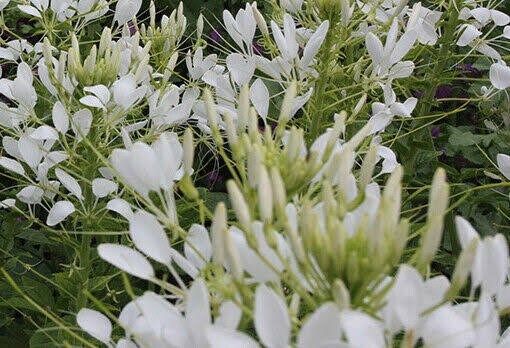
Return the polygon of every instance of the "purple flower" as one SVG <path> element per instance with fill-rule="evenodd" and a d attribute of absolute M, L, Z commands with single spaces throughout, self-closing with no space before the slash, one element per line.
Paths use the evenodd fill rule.
<path fill-rule="evenodd" d="M 132 21 L 130 21 L 126 24 L 128 24 L 128 27 L 130 35 L 134 35 L 137 31 L 137 28 Z"/>
<path fill-rule="evenodd" d="M 412 91 L 412 94 L 414 97 L 419 99 L 423 97 L 425 93 L 422 91 Z"/>
<path fill-rule="evenodd" d="M 436 89 L 435 98 L 440 99 L 448 98 L 452 96 L 453 92 L 453 87 L 450 85 L 441 85 Z"/>
<path fill-rule="evenodd" d="M 206 174 L 206 180 L 209 185 L 212 186 L 219 181 L 223 181 L 224 178 L 223 177 L 219 172 L 218 170 L 212 170 Z"/>
<path fill-rule="evenodd" d="M 209 37 L 213 43 L 218 44 L 222 41 L 222 38 L 219 32 L 215 29 L 213 29 L 210 34 Z"/>
<path fill-rule="evenodd" d="M 264 50 L 263 46 L 258 43 L 259 42 L 254 42 L 252 45 L 253 52 L 258 55 L 262 55 L 264 54 Z"/>
<path fill-rule="evenodd" d="M 471 77 L 476 77 L 481 75 L 480 70 L 479 70 L 472 65 L 474 64 L 468 63 L 466 64 L 462 64 L 458 66 L 458 69 L 462 72 Z"/>
<path fill-rule="evenodd" d="M 431 134 L 432 138 L 437 138 L 441 135 L 441 131 L 439 126 L 433 126 L 431 130 Z"/>

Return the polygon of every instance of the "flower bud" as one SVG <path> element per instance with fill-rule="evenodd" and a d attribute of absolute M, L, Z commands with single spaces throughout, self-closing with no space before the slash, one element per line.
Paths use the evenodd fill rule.
<path fill-rule="evenodd" d="M 473 263 L 475 259 L 476 254 L 479 242 L 475 237 L 468 246 L 468 247 L 462 250 L 457 261 L 451 280 L 451 284 L 449 289 L 445 296 L 445 300 L 453 300 L 458 293 L 464 286 L 466 283 L 472 268 Z"/>
<path fill-rule="evenodd" d="M 355 106 L 351 115 L 353 117 L 357 115 L 359 113 L 366 103 L 367 98 L 367 94 L 365 93 L 364 93 Z"/>
<path fill-rule="evenodd" d="M 262 221 L 269 223 L 272 221 L 273 211 L 273 196 L 272 191 L 271 184 L 268 173 L 265 167 L 261 165 L 258 171 L 258 183 L 257 187 L 258 199 L 259 211 Z"/>
<path fill-rule="evenodd" d="M 242 280 L 243 276 L 243 269 L 239 252 L 236 247 L 232 239 L 230 229 L 223 229 L 223 239 L 225 251 L 226 260 L 230 266 L 230 270 L 236 280 Z"/>
<path fill-rule="evenodd" d="M 282 127 L 289 121 L 292 115 L 292 111 L 294 100 L 297 94 L 297 81 L 293 80 L 290 84 L 285 93 L 283 101 L 281 106 L 280 113 L 278 121 L 279 124 L 282 124 Z"/>
<path fill-rule="evenodd" d="M 211 92 L 208 88 L 204 88 L 203 96 L 206 108 L 206 112 L 209 125 L 213 131 L 214 132 L 218 130 L 218 123 L 215 103 Z"/>
<path fill-rule="evenodd" d="M 194 149 L 193 134 L 191 129 L 187 128 L 184 134 L 183 143 L 183 165 L 184 173 L 189 176 L 193 172 Z"/>
<path fill-rule="evenodd" d="M 284 183 L 282 178 L 277 168 L 273 166 L 270 171 L 271 182 L 272 186 L 273 200 L 275 207 L 278 213 L 284 213 L 287 202 L 286 192 Z"/>
<path fill-rule="evenodd" d="M 211 228 L 211 236 L 213 252 L 213 258 L 216 263 L 221 264 L 225 263 L 225 254 L 224 247 L 225 243 L 223 241 L 224 231 L 227 230 L 226 209 L 224 202 L 220 202 L 216 207 L 212 221 Z"/>
<path fill-rule="evenodd" d="M 60 84 L 64 85 L 64 81 L 66 69 L 67 55 L 68 54 L 64 51 L 61 51 L 59 58 L 58 68 L 57 73 L 57 81 L 61 82 L 60 83 Z"/>
<path fill-rule="evenodd" d="M 237 124 L 238 132 L 244 132 L 249 121 L 250 103 L 249 88 L 247 84 L 246 84 L 241 87 L 239 96 L 238 109 L 238 122 Z"/>
<path fill-rule="evenodd" d="M 224 120 L 225 124 L 227 139 L 230 146 L 232 149 L 238 142 L 238 137 L 236 129 L 234 123 L 233 119 L 230 113 L 226 113 L 224 116 Z"/>
<path fill-rule="evenodd" d="M 105 53 L 106 52 L 110 50 L 111 43 L 112 37 L 111 30 L 109 27 L 105 27 L 102 32 L 99 44 L 98 53 L 98 57 L 103 57 Z"/>
<path fill-rule="evenodd" d="M 261 143 L 262 139 L 261 140 L 260 132 L 258 124 L 258 115 L 254 107 L 250 107 L 249 109 L 248 120 L 248 133 L 250 137 L 254 143 Z"/>
<path fill-rule="evenodd" d="M 168 81 L 168 80 L 170 76 L 174 70 L 177 62 L 178 56 L 179 55 L 178 51 L 175 51 L 170 57 L 166 66 L 164 73 L 164 78 L 163 76 L 164 81 Z"/>
<path fill-rule="evenodd" d="M 331 288 L 333 298 L 340 310 L 349 309 L 351 300 L 349 291 L 346 286 L 344 282 L 340 279 L 336 279 L 332 285 L 332 290 Z"/>
<path fill-rule="evenodd" d="M 156 10 L 155 5 L 153 1 L 151 1 L 149 6 L 149 10 L 150 26 L 153 28 L 157 27 L 156 26 Z"/>
<path fill-rule="evenodd" d="M 289 306 L 289 314 L 293 317 L 299 315 L 299 311 L 300 303 L 301 299 L 298 293 L 296 293 L 296 292 L 292 294 Z"/>
<path fill-rule="evenodd" d="M 250 187 L 255 188 L 257 184 L 258 180 L 259 170 L 262 164 L 262 156 L 258 147 L 252 147 L 248 153 L 247 166 L 248 180 Z"/>
<path fill-rule="evenodd" d="M 192 201 L 197 201 L 200 197 L 198 190 L 197 190 L 192 181 L 190 176 L 186 174 L 179 182 L 179 188 L 188 199 Z"/>
<path fill-rule="evenodd" d="M 334 128 L 337 133 L 338 131 L 338 134 L 345 134 L 346 128 L 346 124 L 345 124 L 347 116 L 347 112 L 343 111 L 338 114 L 335 114 L 334 117 Z"/>
<path fill-rule="evenodd" d="M 402 187 L 401 183 L 403 174 L 402 166 L 397 166 L 388 179 L 382 196 L 382 200 L 380 209 L 381 217 L 380 215 L 381 222 L 379 225 L 382 230 L 379 231 L 383 235 L 386 233 L 393 233 L 397 228 L 400 217 L 401 209 L 401 195 Z"/>
<path fill-rule="evenodd" d="M 353 13 L 353 11 L 351 7 L 350 6 L 349 0 L 340 0 L 341 12 L 341 22 L 344 27 L 348 26 L 349 21 Z"/>
<path fill-rule="evenodd" d="M 251 223 L 251 219 L 250 215 L 249 208 L 245 200 L 243 195 L 239 189 L 237 185 L 232 179 L 227 182 L 227 189 L 230 199 L 232 205 L 236 214 L 238 220 L 241 226 L 247 231 L 250 229 Z"/>
<path fill-rule="evenodd" d="M 52 62 L 52 47 L 50 42 L 47 37 L 44 37 L 42 48 L 43 58 L 44 56 L 45 61 L 47 64 Z"/>
<path fill-rule="evenodd" d="M 443 168 L 439 168 L 436 172 L 433 179 L 430 196 L 429 197 L 429 207 L 427 217 L 427 223 L 420 242 L 420 247 L 417 253 L 417 267 L 423 272 L 433 259 L 440 245 L 443 231 L 444 219 L 448 206 L 449 194 L 449 187 L 446 181 L 446 174 Z"/>
<path fill-rule="evenodd" d="M 367 153 L 364 158 L 360 172 L 360 180 L 359 187 L 360 191 L 364 191 L 367 185 L 372 181 L 372 177 L 373 173 L 377 160 L 377 145 L 372 143 Z"/>
<path fill-rule="evenodd" d="M 257 3 L 255 1 L 252 5 L 252 9 L 255 20 L 257 24 L 257 26 L 264 37 L 265 37 L 269 36 L 269 32 L 268 29 L 267 24 L 263 16 L 260 12 L 257 7 Z"/>
<path fill-rule="evenodd" d="M 88 56 L 85 59 L 83 65 L 83 69 L 88 72 L 90 72 L 94 71 L 96 63 L 97 55 L 97 50 L 96 45 L 93 45 Z"/>
<path fill-rule="evenodd" d="M 196 28 L 197 32 L 197 40 L 200 40 L 203 32 L 204 24 L 204 20 L 202 14 L 200 14 L 197 20 Z"/>

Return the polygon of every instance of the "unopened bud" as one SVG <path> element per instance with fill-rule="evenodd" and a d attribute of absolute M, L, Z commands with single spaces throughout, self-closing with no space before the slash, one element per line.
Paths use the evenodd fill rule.
<path fill-rule="evenodd" d="M 291 297 L 290 303 L 289 306 L 289 314 L 294 317 L 295 316 L 299 315 L 300 312 L 299 311 L 300 303 L 301 299 L 298 293 L 293 293 Z"/>
<path fill-rule="evenodd" d="M 295 127 L 292 127 L 289 133 L 288 139 L 287 143 L 285 147 L 287 154 L 287 160 L 291 163 L 295 161 L 300 156 L 302 148 L 304 144 L 304 138 L 302 130 Z"/>
<path fill-rule="evenodd" d="M 349 0 L 340 0 L 341 10 L 341 22 L 344 27 L 348 26 L 348 24 L 353 12 L 350 6 Z"/>
<path fill-rule="evenodd" d="M 257 26 L 264 37 L 269 36 L 269 32 L 268 29 L 267 24 L 263 16 L 258 9 L 255 1 L 252 5 L 253 14 L 256 22 Z"/>
<path fill-rule="evenodd" d="M 276 209 L 279 214 L 285 211 L 285 207 L 287 203 L 286 192 L 284 183 L 282 178 L 277 168 L 273 166 L 270 171 L 271 180 L 273 197 L 273 201 Z"/>
<path fill-rule="evenodd" d="M 175 51 L 170 57 L 166 66 L 164 73 L 164 78 L 163 76 L 164 81 L 169 81 L 167 80 L 171 77 L 170 76 L 174 70 L 177 62 L 178 56 L 179 55 L 178 51 Z"/>
<path fill-rule="evenodd" d="M 197 20 L 196 31 L 197 29 L 197 39 L 200 40 L 203 32 L 204 24 L 204 20 L 202 14 L 200 14 Z"/>
<path fill-rule="evenodd" d="M 88 56 L 85 59 L 83 64 L 83 68 L 86 72 L 90 72 L 94 71 L 97 57 L 97 49 L 95 45 L 93 45 Z"/>
<path fill-rule="evenodd" d="M 248 205 L 247 204 L 242 193 L 239 189 L 237 185 L 232 179 L 227 182 L 227 190 L 229 194 L 230 199 L 238 220 L 240 224 L 247 232 L 250 228 L 251 223 L 251 219 Z"/>
<path fill-rule="evenodd" d="M 278 121 L 279 123 L 286 124 L 290 119 L 292 115 L 292 111 L 294 100 L 297 94 L 297 81 L 293 80 L 290 84 L 285 93 L 283 101 L 281 106 L 280 113 Z"/>
<path fill-rule="evenodd" d="M 206 108 L 206 112 L 208 120 L 209 125 L 213 131 L 217 130 L 218 128 L 218 123 L 216 109 L 213 97 L 211 91 L 207 88 L 205 88 L 203 94 L 205 104 Z"/>
<path fill-rule="evenodd" d="M 352 116 L 356 116 L 361 110 L 364 106 L 366 102 L 367 98 L 367 94 L 365 93 L 364 93 L 357 103 L 353 110 L 351 117 Z"/>
<path fill-rule="evenodd" d="M 334 117 L 334 128 L 337 133 L 344 135 L 346 130 L 346 123 L 347 113 L 344 111 L 343 111 L 338 114 L 335 114 Z"/>
<path fill-rule="evenodd" d="M 431 191 L 429 198 L 429 206 L 426 226 L 420 244 L 417 261 L 418 268 L 423 272 L 433 259 L 440 245 L 443 231 L 444 219 L 448 206 L 449 194 L 449 187 L 446 181 L 446 174 L 443 168 L 439 168 L 436 172 L 433 179 Z"/>
<path fill-rule="evenodd" d="M 52 53 L 51 44 L 48 39 L 47 37 L 44 37 L 42 48 L 43 57 L 44 57 L 46 63 L 51 65 L 52 59 Z"/>
<path fill-rule="evenodd" d="M 226 228 L 223 232 L 223 238 L 226 257 L 227 261 L 230 266 L 230 270 L 232 273 L 235 279 L 240 280 L 243 278 L 243 269 L 240 256 L 238 250 L 235 245 L 232 239 L 230 230 Z"/>
<path fill-rule="evenodd" d="M 377 144 L 371 144 L 369 150 L 365 156 L 362 165 L 360 172 L 360 182 L 359 186 L 360 190 L 364 191 L 367 185 L 372 181 L 372 177 L 373 173 L 377 160 Z"/>
<path fill-rule="evenodd" d="M 332 296 L 335 302 L 339 308 L 340 310 L 349 309 L 351 300 L 349 291 L 345 285 L 345 283 L 340 279 L 336 279 L 333 284 L 332 287 Z"/>
<path fill-rule="evenodd" d="M 224 231 L 227 230 L 226 209 L 224 202 L 220 202 L 216 207 L 212 221 L 211 228 L 211 236 L 213 251 L 213 258 L 216 263 L 221 264 L 225 263 L 225 256 L 224 247 L 225 243 L 223 241 Z"/>
<path fill-rule="evenodd" d="M 451 284 L 449 290 L 445 296 L 445 300 L 452 301 L 466 283 L 472 268 L 473 263 L 475 259 L 476 254 L 479 242 L 475 237 L 471 242 L 466 248 L 462 250 L 457 261 L 451 280 Z"/>
<path fill-rule="evenodd" d="M 194 150 L 193 134 L 191 129 L 190 128 L 186 129 L 186 130 L 184 134 L 183 143 L 183 163 L 184 173 L 187 175 L 191 175 L 191 174 L 193 170 Z"/>
<path fill-rule="evenodd" d="M 155 22 L 156 18 L 156 10 L 155 5 L 153 1 L 151 1 L 149 6 L 149 10 L 150 26 L 153 28 L 155 28 L 156 24 Z"/>
<path fill-rule="evenodd" d="M 238 113 L 238 132 L 244 132 L 248 124 L 249 119 L 250 105 L 250 94 L 248 84 L 244 84 L 241 88 L 239 96 Z"/>
<path fill-rule="evenodd" d="M 190 176 L 186 174 L 179 182 L 178 187 L 179 185 L 179 188 L 188 199 L 192 201 L 197 201 L 200 197 L 198 190 L 197 190 L 192 181 Z"/>
<path fill-rule="evenodd" d="M 224 120 L 225 124 L 227 138 L 229 145 L 233 148 L 238 142 L 238 138 L 237 131 L 235 127 L 233 119 L 230 113 L 226 113 L 224 116 Z"/>
<path fill-rule="evenodd" d="M 105 52 L 110 49 L 112 37 L 111 33 L 111 29 L 109 27 L 105 27 L 101 35 L 98 51 L 98 56 L 102 57 L 103 55 L 104 57 Z"/>
<path fill-rule="evenodd" d="M 261 165 L 259 169 L 257 191 L 258 195 L 258 199 L 259 211 L 261 219 L 266 223 L 271 222 L 273 214 L 273 196 L 272 191 L 271 184 L 268 173 L 265 167 Z"/>
<path fill-rule="evenodd" d="M 251 187 L 254 188 L 256 187 L 258 181 L 259 169 L 262 164 L 262 156 L 260 151 L 258 147 L 252 147 L 248 153 L 247 163 L 248 181 Z"/>
<path fill-rule="evenodd" d="M 397 228 L 401 213 L 401 195 L 402 187 L 401 183 L 403 174 L 402 166 L 397 166 L 388 179 L 384 190 L 382 199 L 383 203 L 383 216 L 380 217 L 385 220 L 381 225 L 383 232 L 393 233 L 393 231 Z"/>

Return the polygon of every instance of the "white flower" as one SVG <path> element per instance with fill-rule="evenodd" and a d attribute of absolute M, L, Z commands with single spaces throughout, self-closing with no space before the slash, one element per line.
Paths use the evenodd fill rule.
<path fill-rule="evenodd" d="M 284 348 L 288 347 L 290 340 L 290 335 L 291 325 L 289 316 L 285 302 L 272 290 L 262 284 L 256 288 L 255 297 L 254 322 L 257 333 L 262 343 L 268 348 Z"/>
<path fill-rule="evenodd" d="M 255 63 L 251 57 L 245 58 L 242 54 L 236 53 L 232 53 L 227 56 L 226 60 L 226 64 L 229 71 L 234 81 L 240 86 L 248 84 L 252 77 L 255 71 Z"/>
<path fill-rule="evenodd" d="M 503 286 L 508 276 L 510 262 L 508 254 L 508 246 L 505 237 L 500 234 L 493 236 L 487 236 L 482 240 L 474 228 L 468 221 L 461 217 L 456 217 L 455 221 L 458 237 L 461 245 L 464 250 L 473 242 L 477 243 L 475 257 L 471 269 L 471 284 L 473 289 L 481 286 L 482 291 L 490 295 L 496 294 Z"/>
<path fill-rule="evenodd" d="M 240 9 L 236 15 L 235 20 L 229 11 L 225 10 L 223 13 L 223 21 L 226 29 L 229 35 L 240 48 L 243 52 L 247 52 L 251 53 L 253 51 L 252 44 L 256 29 L 256 22 L 251 5 L 247 3 L 245 9 Z"/>
<path fill-rule="evenodd" d="M 457 313 L 451 306 L 443 305 L 428 315 L 425 321 L 418 331 L 419 335 L 423 338 L 424 342 L 427 346 L 442 348 L 460 348 L 471 347 L 475 339 L 475 334 L 473 331 L 471 323 L 465 318 Z"/>
<path fill-rule="evenodd" d="M 60 223 L 64 220 L 75 211 L 75 207 L 71 202 L 67 201 L 60 201 L 55 203 L 49 212 L 46 222 L 47 226 L 54 226 Z"/>
<path fill-rule="evenodd" d="M 337 344 L 340 342 L 342 335 L 342 329 L 340 319 L 340 313 L 336 304 L 332 303 L 326 303 L 322 305 L 306 318 L 299 332 L 297 339 L 297 347 L 300 348 L 323 347 L 327 347 L 328 344 Z"/>
<path fill-rule="evenodd" d="M 205 73 L 215 67 L 217 60 L 217 54 L 211 54 L 205 57 L 203 55 L 203 50 L 200 46 L 194 53 L 192 56 L 190 52 L 187 53 L 185 61 L 188 71 L 192 80 L 199 80 Z"/>
<path fill-rule="evenodd" d="M 510 68 L 503 62 L 505 61 L 501 61 L 491 65 L 490 70 L 489 76 L 492 84 L 495 88 L 499 90 L 503 90 L 510 87 Z"/>
<path fill-rule="evenodd" d="M 110 180 L 102 178 L 97 178 L 92 181 L 92 190 L 94 195 L 98 198 L 103 198 L 116 191 L 118 187 L 118 184 Z"/>
<path fill-rule="evenodd" d="M 356 347 L 377 348 L 385 346 L 383 327 L 382 323 L 363 312 L 354 310 L 343 310 L 340 315 L 341 326 L 344 332 L 346 339 L 350 347 Z M 359 329 L 363 327 L 363 331 Z"/>
<path fill-rule="evenodd" d="M 16 78 L 14 80 L 0 79 L 0 91 L 4 96 L 17 102 L 24 112 L 28 112 L 35 107 L 37 100 L 37 94 L 33 85 L 33 77 L 31 68 L 27 63 L 22 62 L 18 65 Z"/>
<path fill-rule="evenodd" d="M 479 22 L 482 27 L 487 25 L 491 21 L 497 26 L 507 26 L 510 22 L 510 16 L 500 11 L 483 7 L 479 7 L 474 9 L 470 10 L 470 14 Z"/>
<path fill-rule="evenodd" d="M 113 95 L 113 99 L 117 105 L 121 106 L 124 111 L 128 109 L 140 101 L 141 98 L 145 95 L 147 88 L 146 86 L 141 86 L 137 87 L 136 77 L 132 74 L 128 74 L 123 76 L 119 79 L 113 83 L 112 88 Z"/>
<path fill-rule="evenodd" d="M 77 324 L 86 332 L 93 337 L 106 344 L 109 344 L 110 342 L 112 330 L 112 325 L 110 321 L 106 316 L 101 313 L 97 311 L 86 308 L 82 308 L 78 313 L 76 317 Z"/>
<path fill-rule="evenodd" d="M 373 63 L 373 74 L 377 76 L 387 76 L 391 78 L 408 77 L 412 72 L 415 65 L 411 62 L 400 62 L 412 48 L 418 36 L 416 30 L 407 30 L 397 41 L 398 33 L 398 21 L 394 20 L 387 35 L 386 41 L 384 47 L 380 39 L 375 34 L 368 32 L 365 40 L 365 44 Z"/>
<path fill-rule="evenodd" d="M 84 105 L 105 110 L 106 110 L 106 106 L 110 99 L 111 95 L 109 90 L 106 86 L 102 85 L 94 85 L 96 86 L 84 87 L 84 91 L 87 92 L 92 93 L 92 95 L 87 95 L 81 98 L 80 101 Z"/>
<path fill-rule="evenodd" d="M 297 57 L 299 47 L 296 36 L 296 25 L 293 19 L 289 14 L 285 14 L 283 20 L 283 33 L 277 23 L 271 20 L 271 27 L 273 36 L 276 43 L 279 51 L 283 59 L 287 61 L 291 61 Z"/>
<path fill-rule="evenodd" d="M 156 142 L 150 146 L 140 142 L 135 143 L 130 149 L 115 149 L 112 154 L 110 159 L 113 167 L 122 180 L 128 185 L 132 187 L 143 196 L 147 196 L 150 191 L 169 190 L 173 187 L 173 182 L 181 177 L 182 147 L 174 133 L 163 133 Z"/>
<path fill-rule="evenodd" d="M 140 210 L 133 215 L 130 219 L 129 233 L 132 240 L 136 247 L 146 255 L 155 260 L 163 264 L 169 264 L 171 261 L 171 257 L 172 253 L 169 240 L 162 226 L 160 225 L 155 216 L 144 211 Z"/>
<path fill-rule="evenodd" d="M 213 323 L 211 316 L 208 290 L 203 279 L 196 279 L 186 294 L 184 315 L 179 307 L 173 305 L 161 296 L 151 292 L 147 292 L 125 306 L 118 319 L 127 334 L 132 335 L 134 341 L 142 346 L 191 348 L 202 347 L 239 347 L 235 344 L 242 344 L 241 347 L 258 347 L 248 336 L 235 331 L 240 319 L 240 309 L 229 301 L 221 305 L 220 316 Z M 222 319 L 223 315 L 238 319 L 231 322 L 226 326 L 222 324 L 229 321 Z M 228 304 L 228 310 L 225 310 L 224 304 Z"/>
<path fill-rule="evenodd" d="M 253 83 L 250 88 L 250 99 L 254 107 L 259 115 L 265 121 L 268 113 L 269 105 L 269 98 L 270 100 L 269 92 L 266 86 L 260 78 L 257 78 Z"/>
<path fill-rule="evenodd" d="M 99 255 L 102 259 L 120 269 L 121 270 L 141 279 L 152 279 L 154 276 L 154 270 L 148 260 L 139 252 L 131 248 L 121 245 L 104 243 L 99 245 L 97 249 Z"/>
<path fill-rule="evenodd" d="M 509 180 L 510 180 L 510 156 L 503 154 L 498 154 L 497 157 L 497 163 L 499 171 Z"/>
<path fill-rule="evenodd" d="M 57 178 L 62 184 L 65 188 L 79 199 L 81 200 L 83 199 L 82 190 L 77 180 L 75 179 L 70 175 L 58 167 L 55 171 Z"/>
<path fill-rule="evenodd" d="M 134 17 L 139 11 L 142 4 L 142 0 L 119 0 L 116 5 L 114 17 L 113 19 L 113 23 L 118 22 L 118 26 L 122 26 Z"/>
<path fill-rule="evenodd" d="M 435 45 L 437 41 L 439 36 L 436 30 L 436 25 L 442 15 L 442 12 L 430 10 L 422 5 L 419 1 L 418 3 L 414 4 L 407 25 L 406 30 L 414 30 L 417 34 L 417 38 L 420 43 L 426 45 Z"/>
<path fill-rule="evenodd" d="M 372 125 L 372 133 L 376 133 L 385 129 L 392 120 L 394 116 L 410 117 L 416 106 L 418 100 L 413 97 L 409 98 L 403 103 L 397 102 L 396 95 L 390 84 L 383 85 L 385 103 L 376 102 L 372 104 L 372 116 L 369 121 Z"/>

